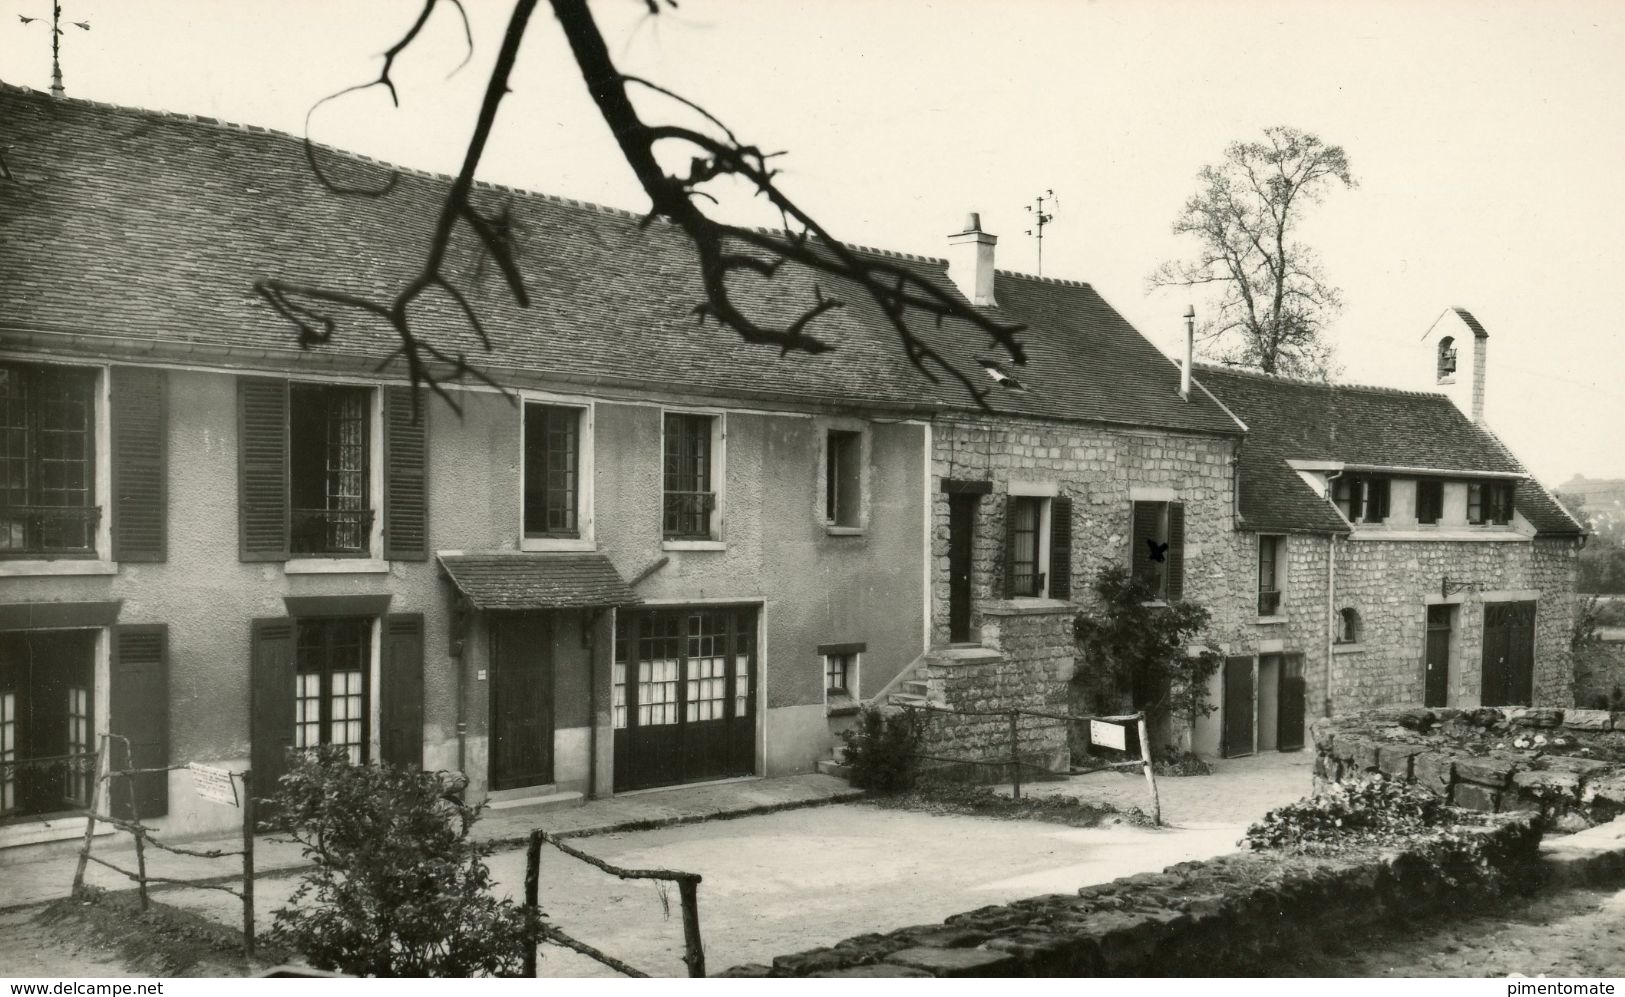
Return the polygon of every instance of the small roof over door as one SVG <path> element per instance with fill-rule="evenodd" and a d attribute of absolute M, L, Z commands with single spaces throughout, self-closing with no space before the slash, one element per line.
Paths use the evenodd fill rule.
<path fill-rule="evenodd" d="M 441 568 L 476 610 L 532 610 L 586 608 L 633 605 L 641 602 L 605 555 L 598 553 L 499 553 L 440 554 Z"/>

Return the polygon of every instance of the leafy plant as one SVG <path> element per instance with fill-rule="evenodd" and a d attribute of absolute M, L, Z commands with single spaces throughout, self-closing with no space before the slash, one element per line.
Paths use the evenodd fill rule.
<path fill-rule="evenodd" d="M 1422 786 L 1388 779 L 1377 772 L 1358 779 L 1334 783 L 1321 794 L 1269 811 L 1261 822 L 1250 825 L 1241 844 L 1253 849 L 1281 848 L 1324 853 L 1353 845 L 1385 845 L 1448 834 L 1446 829 L 1480 819 L 1476 814 L 1450 807 Z"/>
<path fill-rule="evenodd" d="M 859 788 L 885 794 L 906 792 L 914 786 L 919 772 L 919 753 L 924 731 L 925 717 L 910 710 L 888 712 L 872 706 L 864 708 L 857 724 L 842 734 L 845 745 L 843 752 L 844 763 L 850 768 L 850 782 Z"/>
<path fill-rule="evenodd" d="M 1212 765 L 1193 752 L 1180 750 L 1177 746 L 1169 744 L 1153 758 L 1153 772 L 1158 776 L 1172 777 L 1205 776 L 1213 774 L 1214 770 Z"/>
<path fill-rule="evenodd" d="M 1073 627 L 1084 660 L 1094 667 L 1078 668 L 1074 683 L 1082 698 L 1095 700 L 1091 708 L 1115 709 L 1114 703 L 1127 693 L 1150 714 L 1168 711 L 1192 723 L 1218 709 L 1208 699 L 1208 682 L 1219 666 L 1219 656 L 1208 651 L 1192 656 L 1187 650 L 1206 629 L 1211 619 L 1207 609 L 1191 602 L 1159 603 L 1147 582 L 1135 580 L 1122 565 L 1111 565 L 1100 571 L 1093 583 L 1094 604 L 1077 615 Z"/>
<path fill-rule="evenodd" d="M 515 975 L 521 970 L 525 948 L 539 941 L 540 920 L 520 905 L 491 895 L 491 876 L 485 860 L 493 846 L 472 841 L 469 834 L 482 809 L 461 803 L 464 776 L 379 765 L 351 765 L 343 749 L 297 754 L 271 802 L 285 828 L 316 868 L 304 876 L 288 905 L 276 912 L 272 940 L 297 950 L 315 967 L 365 977 L 452 977 Z"/>

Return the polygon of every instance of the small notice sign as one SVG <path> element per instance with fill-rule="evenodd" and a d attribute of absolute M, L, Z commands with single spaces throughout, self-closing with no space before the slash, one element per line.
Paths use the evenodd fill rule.
<path fill-rule="evenodd" d="M 1092 745 L 1120 750 L 1126 750 L 1126 731 L 1123 726 L 1109 722 L 1097 720 L 1090 720 L 1090 740 Z"/>
<path fill-rule="evenodd" d="M 191 763 L 188 767 L 192 775 L 196 792 L 201 798 L 226 805 L 235 807 L 240 805 L 233 775 L 229 770 Z"/>

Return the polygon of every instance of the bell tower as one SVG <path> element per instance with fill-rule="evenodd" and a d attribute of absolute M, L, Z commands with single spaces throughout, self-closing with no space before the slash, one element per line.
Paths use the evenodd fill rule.
<path fill-rule="evenodd" d="M 1448 308 L 1440 315 L 1422 339 L 1423 361 L 1434 389 L 1449 396 L 1460 410 L 1476 423 L 1483 423 L 1484 416 L 1487 346 L 1488 335 L 1482 324 L 1467 310 L 1460 308 Z"/>

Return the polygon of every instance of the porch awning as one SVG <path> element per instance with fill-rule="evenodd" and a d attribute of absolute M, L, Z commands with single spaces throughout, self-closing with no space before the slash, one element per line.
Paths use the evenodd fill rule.
<path fill-rule="evenodd" d="M 632 605 L 642 602 L 603 553 L 503 553 L 440 554 L 441 567 L 476 610 L 523 610 L 589 608 Z"/>

